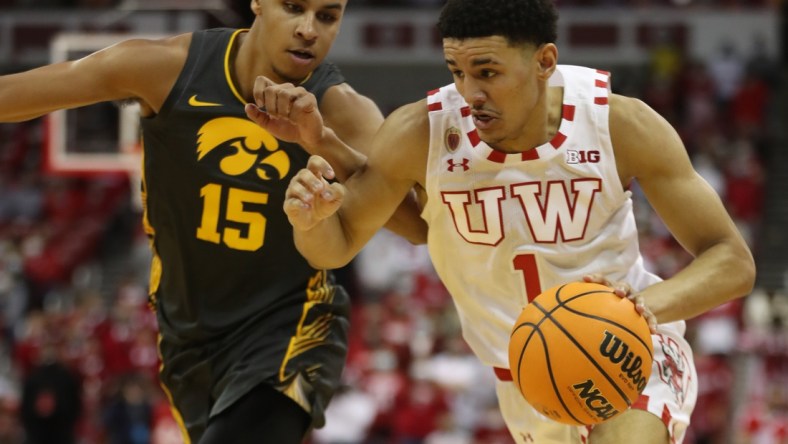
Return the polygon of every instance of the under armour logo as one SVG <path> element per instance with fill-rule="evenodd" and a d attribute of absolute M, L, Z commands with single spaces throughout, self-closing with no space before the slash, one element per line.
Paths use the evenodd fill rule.
<path fill-rule="evenodd" d="M 532 443 L 535 442 L 531 434 L 530 433 L 526 433 L 520 432 L 520 434 L 524 442 L 528 443 Z"/>
<path fill-rule="evenodd" d="M 448 171 L 450 172 L 454 172 L 456 168 L 460 168 L 460 167 L 464 170 L 462 171 L 467 171 L 469 168 L 469 159 L 467 158 L 462 158 L 462 162 L 455 162 L 454 159 L 449 159 L 447 160 L 448 166 Z"/>

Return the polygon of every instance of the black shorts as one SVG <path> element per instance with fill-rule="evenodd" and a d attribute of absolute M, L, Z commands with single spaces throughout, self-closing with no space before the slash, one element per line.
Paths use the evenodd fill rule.
<path fill-rule="evenodd" d="M 309 428 L 311 421 L 310 415 L 292 399 L 267 384 L 260 384 L 220 414 L 212 417 L 209 421 L 207 429 L 201 438 L 199 444 L 228 444 L 228 437 L 232 437 L 232 442 L 243 443 L 253 443 L 302 444 Z"/>
<path fill-rule="evenodd" d="M 243 326 L 210 343 L 188 344 L 162 336 L 159 346 L 163 362 L 159 376 L 174 408 L 177 420 L 186 430 L 192 442 L 197 443 L 205 431 L 209 420 L 227 409 L 260 384 L 266 384 L 292 399 L 311 415 L 311 427 L 321 427 L 324 423 L 324 412 L 329 400 L 338 387 L 347 352 L 347 340 L 349 324 L 349 297 L 342 287 L 334 285 L 332 295 L 304 293 L 303 303 L 280 307 L 264 316 L 252 319 Z M 228 442 L 232 442 L 232 436 L 227 436 Z"/>

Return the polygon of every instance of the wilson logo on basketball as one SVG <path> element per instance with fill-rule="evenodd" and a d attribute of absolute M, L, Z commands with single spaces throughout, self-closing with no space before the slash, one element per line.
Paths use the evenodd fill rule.
<path fill-rule="evenodd" d="M 605 422 L 627 410 L 637 399 L 650 376 L 653 348 L 648 325 L 631 300 L 619 297 L 611 287 L 588 282 L 572 282 L 552 287 L 543 291 L 524 307 L 513 328 L 509 346 L 509 366 L 512 378 L 526 400 L 538 410 L 556 421 L 571 425 L 591 425 Z"/>
<path fill-rule="evenodd" d="M 643 359 L 639 356 L 635 356 L 626 343 L 616 336 L 608 331 L 604 331 L 604 337 L 599 348 L 600 353 L 614 364 L 619 365 L 623 374 L 627 376 L 632 384 L 637 388 L 638 392 L 642 392 L 646 385 L 647 381 L 643 373 Z"/>
<path fill-rule="evenodd" d="M 604 396 L 603 396 L 592 380 L 589 379 L 584 382 L 572 385 L 575 390 L 575 394 L 584 401 L 585 405 L 599 418 L 603 420 L 608 420 L 620 412 L 608 401 L 608 399 Z"/>

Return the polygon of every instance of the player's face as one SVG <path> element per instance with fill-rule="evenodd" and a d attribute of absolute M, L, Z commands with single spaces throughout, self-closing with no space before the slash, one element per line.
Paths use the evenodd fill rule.
<path fill-rule="evenodd" d="M 459 39 L 444 39 L 443 44 L 447 65 L 453 76 L 454 82 L 459 92 L 470 106 L 475 126 L 481 139 L 494 148 L 511 152 L 522 151 L 545 142 L 544 138 L 546 113 L 546 77 L 542 68 L 541 52 L 543 47 L 537 48 L 532 45 L 512 45 L 500 35 L 480 38 Z"/>
<path fill-rule="evenodd" d="M 296 82 L 303 79 L 320 64 L 329 51 L 339 31 L 347 0 L 252 0 L 252 8 L 262 23 L 264 40 L 259 42 L 270 61 L 275 75 L 284 81 Z"/>

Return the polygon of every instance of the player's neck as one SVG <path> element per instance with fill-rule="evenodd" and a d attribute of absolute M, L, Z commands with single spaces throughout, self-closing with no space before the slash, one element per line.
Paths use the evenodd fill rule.
<path fill-rule="evenodd" d="M 246 31 L 239 34 L 231 50 L 230 59 L 230 74 L 241 95 L 248 101 L 252 101 L 254 80 L 258 74 L 255 73 L 254 66 L 251 55 L 251 44 L 245 44 L 250 37 L 249 35 L 251 31 Z"/>
<path fill-rule="evenodd" d="M 548 89 L 548 99 L 547 122 L 547 141 L 552 140 L 559 128 L 563 115 L 563 93 L 564 91 L 562 87 L 552 87 Z"/>
<path fill-rule="evenodd" d="M 260 28 L 254 26 L 247 31 L 241 32 L 238 36 L 231 50 L 230 59 L 231 76 L 244 100 L 253 101 L 253 91 L 256 78 L 261 75 L 267 77 L 273 81 L 281 83 L 283 81 L 272 71 L 270 62 L 264 54 L 256 50 L 254 42 L 261 41 L 256 34 L 260 33 Z"/>
<path fill-rule="evenodd" d="M 541 100 L 544 101 L 536 105 L 534 109 L 530 114 L 523 128 L 524 132 L 517 137 L 498 144 L 492 143 L 491 146 L 500 151 L 511 153 L 515 153 L 524 152 L 542 145 L 552 140 L 559 128 L 562 118 L 562 114 L 563 88 L 557 87 L 546 88 Z"/>

